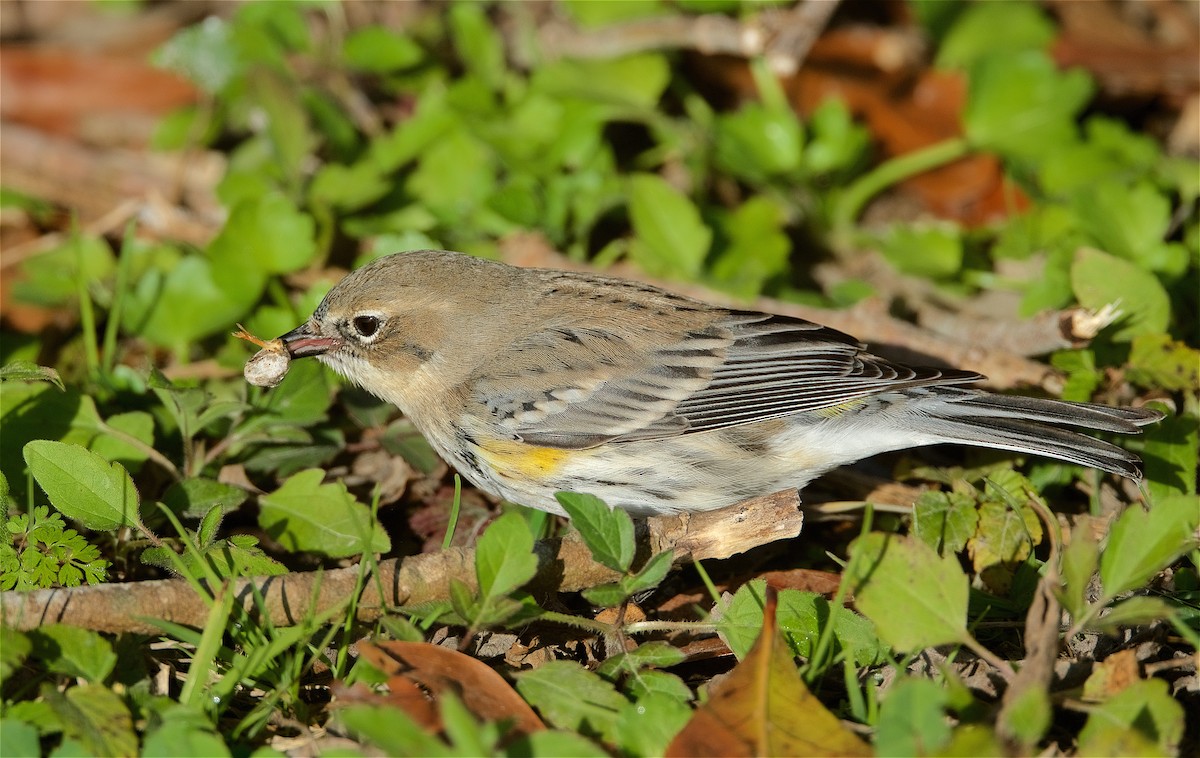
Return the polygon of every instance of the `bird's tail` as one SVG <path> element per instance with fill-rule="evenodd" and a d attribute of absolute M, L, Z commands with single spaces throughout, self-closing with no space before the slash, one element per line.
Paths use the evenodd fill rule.
<path fill-rule="evenodd" d="M 1050 457 L 1095 468 L 1139 481 L 1142 477 L 1141 460 L 1138 456 L 1112 444 L 1064 427 L 1075 427 L 1100 431 L 1131 434 L 1140 433 L 1140 427 L 1162 420 L 1164 414 L 1153 409 L 1120 407 L 993 394 L 976 390 L 940 387 L 929 394 L 941 402 L 921 404 L 924 414 L 921 431 L 941 441 L 1001 449 Z"/>

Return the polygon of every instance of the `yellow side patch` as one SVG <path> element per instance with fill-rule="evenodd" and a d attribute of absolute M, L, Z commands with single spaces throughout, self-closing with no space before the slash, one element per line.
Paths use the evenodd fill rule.
<path fill-rule="evenodd" d="M 490 440 L 479 444 L 479 457 L 501 475 L 529 479 L 537 479 L 554 475 L 566 462 L 569 456 L 577 455 L 579 451 L 566 450 L 536 446 L 509 440 Z"/>
<path fill-rule="evenodd" d="M 835 418 L 850 410 L 862 405 L 867 401 L 864 399 L 855 399 L 835 405 L 819 409 L 813 411 L 814 414 L 825 418 Z"/>

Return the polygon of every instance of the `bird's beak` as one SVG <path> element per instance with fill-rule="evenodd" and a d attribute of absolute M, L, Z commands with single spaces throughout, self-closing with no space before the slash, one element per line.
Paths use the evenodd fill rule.
<path fill-rule="evenodd" d="M 342 342 L 339 338 L 321 336 L 313 332 L 310 323 L 306 323 L 277 338 L 282 341 L 290 357 L 297 358 L 322 355 L 337 349 L 341 346 Z"/>

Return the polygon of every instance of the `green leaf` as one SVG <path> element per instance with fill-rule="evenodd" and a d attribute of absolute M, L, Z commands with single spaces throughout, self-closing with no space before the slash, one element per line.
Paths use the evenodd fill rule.
<path fill-rule="evenodd" d="M 1194 533 L 1200 521 L 1200 497 L 1193 495 L 1177 495 L 1162 499 L 1147 510 L 1136 504 L 1128 506 L 1112 526 L 1100 563 L 1100 574 L 1105 596 L 1110 598 L 1143 585 L 1195 545 Z"/>
<path fill-rule="evenodd" d="M 1121 627 L 1128 627 L 1144 625 L 1171 617 L 1173 609 L 1163 598 L 1142 596 L 1134 596 L 1114 605 L 1107 613 L 1088 624 L 1088 629 L 1111 634 Z"/>
<path fill-rule="evenodd" d="M 572 731 L 560 730 L 541 730 L 530 734 L 519 736 L 507 745 L 505 756 L 529 756 L 533 758 L 607 758 L 610 754 L 597 745 Z"/>
<path fill-rule="evenodd" d="M 917 540 L 880 533 L 872 533 L 855 540 L 851 547 L 851 559 L 843 581 L 849 582 L 859 610 L 875 623 L 880 638 L 899 651 L 907 652 L 962 640 L 965 636 L 968 594 L 968 582 L 954 555 L 939 557 L 929 546 Z M 897 608 L 905 609 L 903 613 L 896 613 Z"/>
<path fill-rule="evenodd" d="M 647 667 L 668 667 L 680 664 L 687 659 L 687 655 L 678 648 L 664 641 L 650 641 L 642 644 L 632 650 L 612 656 L 603 662 L 596 673 L 612 681 L 622 673 L 636 673 Z"/>
<path fill-rule="evenodd" d="M 61 391 L 65 391 L 65 387 L 57 371 L 53 368 L 40 366 L 29 361 L 16 361 L 0 367 L 0 381 L 16 381 L 25 382 L 46 381 L 54 385 Z"/>
<path fill-rule="evenodd" d="M 956 491 L 949 492 L 930 491 L 921 493 L 914 505 L 913 518 L 914 535 L 942 555 L 954 554 L 966 547 L 968 540 L 975 535 L 979 517 L 976 500 L 969 495 Z"/>
<path fill-rule="evenodd" d="M 185 705 L 176 705 L 163 710 L 158 728 L 147 731 L 141 752 L 143 756 L 161 756 L 165 758 L 200 758 L 230 756 L 230 751 L 221 735 L 205 715 Z"/>
<path fill-rule="evenodd" d="M 1072 287 L 1081 306 L 1097 311 L 1108 306 L 1116 306 L 1123 315 L 1118 322 L 1119 328 L 1113 335 L 1114 341 L 1127 342 L 1139 335 L 1166 332 L 1170 319 L 1170 300 L 1166 291 L 1154 275 L 1127 261 L 1094 249 L 1084 248 L 1077 252 L 1071 270 Z"/>
<path fill-rule="evenodd" d="M 202 23 L 191 25 L 179 31 L 155 53 L 153 59 L 155 64 L 181 74 L 210 94 L 220 93 L 241 70 L 244 64 L 234 45 L 229 21 L 213 15 Z"/>
<path fill-rule="evenodd" d="M 631 595 L 646 591 L 658 586 L 668 574 L 673 563 L 674 553 L 670 550 L 665 550 L 651 557 L 642 568 L 634 576 L 622 578 L 622 583 Z"/>
<path fill-rule="evenodd" d="M 16 301 L 51 307 L 77 302 L 78 297 L 78 282 L 92 283 L 106 279 L 115 270 L 115 258 L 109 245 L 101 237 L 75 236 L 58 246 L 27 259 L 20 266 L 21 277 L 12 279 L 11 296 Z"/>
<path fill-rule="evenodd" d="M 1101 182 L 1083 189 L 1073 195 L 1071 205 L 1096 247 L 1137 264 L 1140 268 L 1177 274 L 1182 273 L 1188 262 L 1182 248 L 1164 245 L 1163 239 L 1171 224 L 1172 209 L 1170 200 L 1148 181 L 1143 181 L 1131 186 L 1116 182 Z"/>
<path fill-rule="evenodd" d="M 181 260 L 166 275 L 154 269 L 138 280 L 130 297 L 136 305 L 129 311 L 124 327 L 126 331 L 135 333 L 155 345 L 170 348 L 180 355 L 187 355 L 192 344 L 201 338 L 229 328 L 230 324 L 247 312 L 258 299 L 265 285 L 265 275 L 245 253 L 244 248 L 236 252 L 241 261 L 235 264 L 235 276 L 218 275 L 215 268 L 226 264 L 213 262 L 198 256 L 189 256 Z"/>
<path fill-rule="evenodd" d="M 702 221 L 699 211 L 692 201 L 660 177 L 652 174 L 635 174 L 629 178 L 629 210 L 636 238 L 630 248 L 630 256 L 649 274 L 679 278 L 695 278 L 699 276 L 710 247 L 712 232 Z"/>
<path fill-rule="evenodd" d="M 456 49 L 468 72 L 495 89 L 500 87 L 506 67 L 505 60 L 504 44 L 496 27 L 488 18 L 484 6 L 458 2 L 450 7 L 449 18 L 450 32 Z"/>
<path fill-rule="evenodd" d="M 658 53 L 647 53 L 616 58 L 593 60 L 578 60 L 564 59 L 544 64 L 534 69 L 530 86 L 534 91 L 557 98 L 581 98 L 615 106 L 630 106 L 643 110 L 654 109 L 670 80 L 670 67 L 665 56 Z"/>
<path fill-rule="evenodd" d="M 385 553 L 391 549 L 390 540 L 380 524 L 371 522 L 371 509 L 355 501 L 341 482 L 321 484 L 325 472 L 311 468 L 291 476 L 279 490 L 260 497 L 259 525 L 288 550 L 313 552 L 331 557 L 345 557 L 366 553 Z"/>
<path fill-rule="evenodd" d="M 770 279 L 784 275 L 788 271 L 791 242 L 784 230 L 785 211 L 777 202 L 766 197 L 758 196 L 748 200 L 722 220 L 722 228 L 730 243 L 720 251 L 712 266 L 711 278 L 718 286 L 741 297 L 749 298 L 759 295 Z"/>
<path fill-rule="evenodd" d="M 106 531 L 124 526 L 137 527 L 139 500 L 137 491 L 128 473 L 118 464 L 111 464 L 100 456 L 77 445 L 48 440 L 34 440 L 24 447 L 24 457 L 34 477 L 55 507 L 66 516 L 93 530 Z"/>
<path fill-rule="evenodd" d="M 947 278 L 957 275 L 962 268 L 963 258 L 963 244 L 960 230 L 953 224 L 944 223 L 936 225 L 910 226 L 894 226 L 881 241 L 883 256 L 901 272 L 929 278 Z"/>
<path fill-rule="evenodd" d="M 891 687 L 880 705 L 875 744 L 877 755 L 936 755 L 950 740 L 951 728 L 946 718 L 947 693 L 943 687 L 929 679 L 905 677 Z"/>
<path fill-rule="evenodd" d="M 93 755 L 137 755 L 138 742 L 129 711 L 120 696 L 104 685 L 90 683 L 68 689 L 64 695 L 48 682 L 42 686 L 41 693 L 61 720 L 65 737 L 78 741 L 87 752 Z"/>
<path fill-rule="evenodd" d="M 1185 714 L 1183 706 L 1172 697 L 1165 680 L 1154 678 L 1137 681 L 1102 704 L 1090 708 L 1088 720 L 1078 736 L 1078 755 L 1176 755 L 1185 730 Z"/>
<path fill-rule="evenodd" d="M 1052 21 L 1033 3 L 1010 0 L 1004 3 L 982 3 L 970 5 L 955 22 L 938 47 L 936 63 L 939 68 L 966 68 L 982 58 L 995 54 L 1047 49 L 1056 36 L 1056 30 Z"/>
<path fill-rule="evenodd" d="M 1148 488 L 1153 496 L 1152 503 L 1175 494 L 1196 495 L 1197 469 L 1200 464 L 1200 424 L 1192 411 L 1177 415 L 1170 416 L 1146 430 L 1147 437 L 1143 451 Z"/>
<path fill-rule="evenodd" d="M 34 725 L 12 718 L 0 719 L 0 755 L 9 756 L 32 756 L 42 754 L 38 730 Z"/>
<path fill-rule="evenodd" d="M 623 510 L 610 507 L 594 495 L 558 491 L 555 496 L 569 516 L 596 561 L 615 571 L 624 572 L 628 570 L 634 556 L 635 548 L 633 523 L 628 513 Z"/>
<path fill-rule="evenodd" d="M 1015 697 L 1010 706 L 1003 711 L 1002 716 L 1006 731 L 1012 734 L 1026 749 L 1020 752 L 1030 753 L 1032 747 L 1036 746 L 1053 723 L 1053 707 L 1047 687 L 1036 685 L 1027 688 Z"/>
<path fill-rule="evenodd" d="M 618 716 L 616 731 L 619 738 L 618 745 L 625 754 L 650 756 L 664 755 L 669 744 L 688 722 L 694 711 L 688 703 L 660 693 L 650 693 L 634 702 L 624 704 Z"/>
<path fill-rule="evenodd" d="M 1099 559 L 1099 547 L 1086 527 L 1076 527 L 1071 534 L 1071 540 L 1062 553 L 1062 582 L 1063 586 L 1060 596 L 1064 606 L 1074 619 L 1079 619 L 1087 612 L 1088 598 L 1088 588 L 1097 568 Z"/>
<path fill-rule="evenodd" d="M 492 522 L 476 544 L 476 574 L 480 590 L 480 597 L 484 599 L 506 596 L 533 578 L 537 571 L 538 559 L 533 550 L 533 538 L 524 519 L 518 513 L 506 513 Z"/>
<path fill-rule="evenodd" d="M 614 689 L 613 685 L 576 663 L 563 660 L 556 660 L 517 675 L 517 688 L 520 694 L 554 726 L 580 732 L 587 736 L 600 737 L 607 741 L 616 741 L 620 712 L 628 701 Z"/>
<path fill-rule="evenodd" d="M 210 479 L 197 477 L 183 480 L 172 485 L 163 496 L 163 503 L 175 513 L 184 518 L 197 519 L 202 517 L 215 507 L 225 514 L 235 509 L 247 500 L 248 494 L 242 489 Z"/>
<path fill-rule="evenodd" d="M 403 711 L 394 707 L 366 705 L 350 705 L 337 711 L 336 718 L 350 733 L 373 744 L 388 755 L 416 755 L 437 758 L 457 755 L 448 746 L 436 737 L 430 734 Z"/>
<path fill-rule="evenodd" d="M 344 59 L 349 67 L 369 73 L 384 73 L 412 67 L 423 61 L 425 57 L 423 49 L 409 37 L 379 25 L 369 25 L 356 30 L 348 36 L 342 49 Z"/>
<path fill-rule="evenodd" d="M 17 670 L 32 651 L 32 644 L 28 636 L 4 624 L 0 629 L 0 683 L 4 682 Z"/>
<path fill-rule="evenodd" d="M 1140 386 L 1151 389 L 1159 388 L 1174 391 L 1180 391 L 1200 386 L 1200 351 L 1161 333 L 1146 333 L 1135 336 L 1131 343 L 1127 374 L 1129 380 Z"/>
<path fill-rule="evenodd" d="M 1093 85 L 1089 76 L 1081 70 L 1061 72 L 1046 53 L 1029 50 L 1011 54 L 990 55 L 976 61 L 970 68 L 968 95 L 963 117 L 967 137 L 974 147 L 1018 159 L 1035 160 L 1077 140 L 1076 116 L 1092 96 Z"/>
<path fill-rule="evenodd" d="M 453 128 L 421 152 L 418 166 L 409 176 L 405 188 L 442 222 L 453 223 L 469 216 L 496 190 L 496 158 L 487 146 L 461 128 Z"/>
<path fill-rule="evenodd" d="M 719 167 L 735 176 L 757 182 L 794 172 L 800 167 L 804 140 L 803 130 L 794 110 L 778 111 L 758 103 L 748 103 L 736 111 L 719 116 L 715 125 L 715 159 Z"/>
<path fill-rule="evenodd" d="M 50 671 L 72 677 L 80 677 L 99 685 L 111 674 L 117 662 L 117 656 L 109 642 L 98 633 L 81 628 L 58 624 L 50 624 L 32 630 L 29 634 L 34 656 L 41 660 Z"/>
<path fill-rule="evenodd" d="M 232 281 L 240 267 L 232 264 L 249 259 L 258 273 L 276 274 L 293 272 L 310 264 L 316 256 L 315 225 L 311 217 L 298 209 L 294 203 L 281 193 L 276 192 L 240 201 L 232 208 L 229 218 L 219 235 L 209 245 L 208 254 L 215 267 L 214 279 L 221 284 L 229 283 L 237 287 L 240 283 Z"/>
<path fill-rule="evenodd" d="M 106 421 L 108 429 L 99 429 L 97 435 L 89 445 L 90 449 L 108 461 L 120 463 L 133 473 L 137 473 L 148 458 L 146 449 L 133 444 L 112 434 L 110 430 L 122 432 L 143 443 L 149 448 L 154 448 L 154 422 L 151 414 L 141 411 L 131 411 L 110 416 Z"/>

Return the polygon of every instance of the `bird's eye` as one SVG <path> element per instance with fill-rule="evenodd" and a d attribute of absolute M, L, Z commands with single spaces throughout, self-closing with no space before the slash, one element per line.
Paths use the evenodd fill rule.
<path fill-rule="evenodd" d="M 379 317 L 371 315 L 361 315 L 353 318 L 352 323 L 354 328 L 358 335 L 364 338 L 370 338 L 376 335 L 381 325 L 381 321 Z"/>

